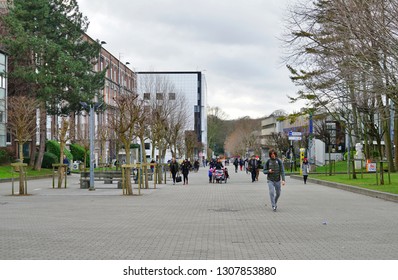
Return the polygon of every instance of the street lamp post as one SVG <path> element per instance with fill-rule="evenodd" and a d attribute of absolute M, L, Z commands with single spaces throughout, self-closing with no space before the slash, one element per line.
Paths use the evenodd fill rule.
<path fill-rule="evenodd" d="M 89 135 L 90 157 L 90 177 L 89 190 L 91 191 L 95 190 L 94 181 L 94 165 L 95 161 L 94 150 L 95 145 L 94 141 L 95 131 L 95 122 L 94 124 L 95 111 L 99 109 L 103 104 L 103 103 L 96 102 L 98 103 L 88 105 L 86 102 L 80 102 L 80 103 L 85 110 L 88 110 L 89 114 Z"/>
<path fill-rule="evenodd" d="M 89 190 L 91 191 L 95 190 L 94 183 L 94 160 L 95 162 L 94 153 L 94 107 L 91 103 L 90 107 L 89 116 L 89 131 L 90 151 L 90 181 Z"/>
<path fill-rule="evenodd" d="M 100 46 L 98 61 L 98 71 L 99 73 L 102 69 L 101 68 L 101 61 L 102 45 L 107 44 L 105 41 L 98 41 Z M 99 154 L 100 161 L 101 163 L 104 162 L 104 155 L 103 151 L 104 149 L 102 141 L 102 138 L 99 144 L 100 153 Z M 104 115 L 100 114 L 99 113 L 98 122 L 99 127 L 102 127 Z M 98 91 L 98 95 L 97 100 L 101 93 L 101 92 L 100 88 Z"/>

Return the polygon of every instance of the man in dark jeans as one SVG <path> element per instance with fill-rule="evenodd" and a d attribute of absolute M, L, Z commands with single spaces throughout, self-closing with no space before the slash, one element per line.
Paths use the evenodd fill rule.
<path fill-rule="evenodd" d="M 251 159 L 249 160 L 248 165 L 249 168 L 251 173 L 252 182 L 256 181 L 256 171 L 258 167 L 258 162 L 254 155 L 253 155 Z"/>

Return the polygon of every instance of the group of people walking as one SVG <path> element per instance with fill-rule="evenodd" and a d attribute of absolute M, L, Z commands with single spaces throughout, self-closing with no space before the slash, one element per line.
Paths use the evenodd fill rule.
<path fill-rule="evenodd" d="M 173 157 L 169 165 L 169 166 L 173 181 L 173 185 L 175 185 L 175 183 L 179 181 L 178 178 L 180 170 L 182 174 L 183 176 L 183 185 L 188 185 L 188 176 L 192 166 L 189 160 L 187 159 L 186 159 L 180 164 L 177 162 L 175 157 Z"/>
<path fill-rule="evenodd" d="M 258 181 L 259 172 L 262 168 L 264 174 L 267 176 L 267 185 L 268 187 L 272 210 L 275 212 L 278 206 L 278 201 L 281 195 L 281 187 L 285 185 L 285 172 L 282 160 L 278 158 L 276 150 L 271 149 L 269 152 L 269 158 L 263 165 L 261 161 L 254 156 L 249 160 L 247 162 L 247 169 L 251 174 L 251 178 L 252 182 Z M 170 163 L 170 170 L 173 180 L 173 184 L 175 184 L 180 170 L 183 176 L 183 185 L 188 184 L 188 177 L 189 171 L 192 167 L 189 161 L 185 158 L 180 167 L 175 158 L 173 158 Z M 304 184 L 306 184 L 310 167 L 307 159 L 305 158 L 302 164 L 302 171 Z M 212 182 L 210 170 L 213 169 L 222 169 L 223 167 L 222 161 L 218 159 L 211 163 L 209 171 L 209 182 Z M 235 158 L 234 163 L 236 173 L 238 170 L 238 166 L 240 166 L 242 171 L 244 163 L 241 164 L 242 159 Z"/>

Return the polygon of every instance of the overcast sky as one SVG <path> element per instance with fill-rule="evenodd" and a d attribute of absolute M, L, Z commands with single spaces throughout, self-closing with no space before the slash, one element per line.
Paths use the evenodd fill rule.
<path fill-rule="evenodd" d="M 289 73 L 282 62 L 283 50 L 279 40 L 284 30 L 283 20 L 286 15 L 286 7 L 295 0 L 205 0 L 198 1 L 187 0 L 78 0 L 81 12 L 88 17 L 90 24 L 87 34 L 92 38 L 108 42 L 103 47 L 117 57 L 121 57 L 122 62 L 130 62 L 133 69 L 137 71 L 204 71 L 207 82 L 207 104 L 212 107 L 218 106 L 232 119 L 247 116 L 254 118 L 266 116 L 276 110 L 283 109 L 289 113 L 300 110 L 300 104 L 290 104 L 286 95 L 294 96 L 297 90 L 289 79 Z"/>

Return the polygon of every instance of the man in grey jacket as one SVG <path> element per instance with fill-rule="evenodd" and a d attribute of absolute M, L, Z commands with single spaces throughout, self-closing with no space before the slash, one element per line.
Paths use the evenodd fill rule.
<path fill-rule="evenodd" d="M 264 166 L 263 173 L 267 175 L 267 182 L 269 189 L 270 198 L 273 211 L 275 212 L 277 208 L 277 202 L 280 196 L 281 192 L 281 185 L 285 185 L 285 176 L 284 167 L 282 162 L 277 156 L 277 152 L 272 149 L 269 152 L 269 159 Z"/>

